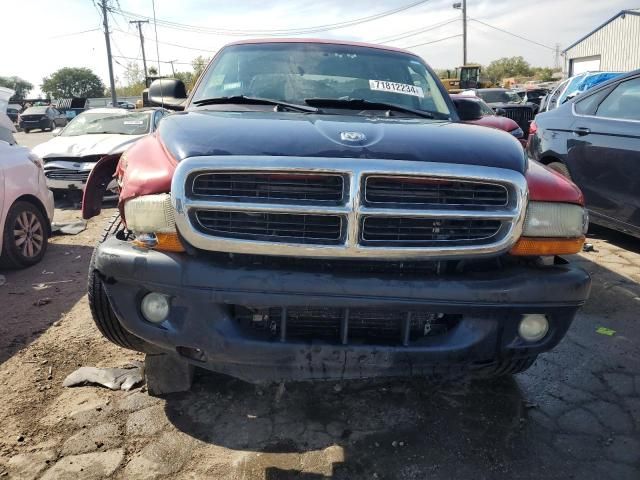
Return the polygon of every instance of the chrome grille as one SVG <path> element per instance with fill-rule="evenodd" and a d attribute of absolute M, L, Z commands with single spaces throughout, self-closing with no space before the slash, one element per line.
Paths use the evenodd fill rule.
<path fill-rule="evenodd" d="M 204 233 L 222 237 L 277 242 L 289 242 L 301 244 L 334 244 L 340 241 L 342 234 L 342 219 L 338 216 L 330 216 L 295 214 L 280 214 L 259 212 L 218 211 L 204 210 L 195 210 L 195 216 L 199 226 Z"/>
<path fill-rule="evenodd" d="M 521 234 L 528 192 L 525 178 L 521 173 L 499 168 L 439 163 L 369 159 L 257 156 L 253 157 L 218 156 L 186 158 L 179 163 L 172 181 L 172 201 L 176 211 L 176 225 L 187 243 L 199 249 L 217 252 L 294 257 L 416 260 L 495 256 L 507 251 Z M 335 195 L 341 185 L 341 200 L 313 199 L 308 193 L 319 185 L 331 185 Z M 294 189 L 284 188 L 283 181 L 296 178 Z M 256 179 L 267 180 L 269 186 L 256 188 Z M 245 195 L 245 180 L 249 180 L 249 189 L 254 198 Z M 216 190 L 224 195 L 201 195 Z M 238 197 L 229 196 L 228 191 L 240 192 Z M 195 180 L 200 177 L 208 181 L 201 185 Z M 393 186 L 398 186 L 398 194 L 394 196 Z M 416 189 L 414 185 L 424 185 L 424 190 Z M 235 172 L 228 172 L 231 164 Z"/>
<path fill-rule="evenodd" d="M 462 181 L 447 180 L 425 177 L 370 176 L 365 179 L 365 200 L 367 204 L 386 204 L 404 207 L 413 207 L 420 208 L 425 206 L 444 207 L 453 207 L 464 206 L 483 207 L 506 206 L 508 201 L 508 192 L 506 187 L 502 185 Z"/>
<path fill-rule="evenodd" d="M 392 245 L 417 246 L 437 246 L 442 244 L 471 245 L 483 242 L 497 235 L 500 230 L 502 222 L 495 220 L 473 219 L 442 219 L 399 217 L 364 217 L 362 228 L 362 244 L 383 246 Z"/>
<path fill-rule="evenodd" d="M 227 172 L 215 173 L 211 172 L 193 176 L 191 191 L 194 196 L 209 197 L 215 197 L 219 199 L 229 199 L 248 202 L 257 201 L 272 202 L 276 203 L 288 200 L 294 200 L 300 202 L 326 202 L 334 204 L 338 204 L 344 200 L 344 178 L 340 175 L 322 175 L 286 173 L 277 173 L 251 172 L 241 173 Z"/>

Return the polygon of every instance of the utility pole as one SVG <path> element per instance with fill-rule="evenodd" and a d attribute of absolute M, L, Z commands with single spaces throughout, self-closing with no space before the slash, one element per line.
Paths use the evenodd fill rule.
<path fill-rule="evenodd" d="M 107 54 L 108 58 L 108 64 L 110 85 L 112 101 L 112 106 L 117 108 L 117 100 L 113 70 L 111 49 L 110 42 L 109 27 L 108 29 L 107 4 L 108 0 L 103 0 L 100 4 L 101 8 L 102 8 L 103 18 L 104 33 L 105 37 Z"/>
<path fill-rule="evenodd" d="M 462 0 L 461 2 L 457 2 L 452 5 L 454 9 L 458 9 L 462 11 L 463 33 L 463 65 L 467 65 L 467 15 L 466 0 Z"/>
<path fill-rule="evenodd" d="M 144 38 L 141 27 L 141 23 L 149 23 L 149 20 L 135 20 L 128 23 L 133 24 L 134 22 L 137 26 L 139 33 L 142 54 L 145 82 L 145 87 L 149 87 L 147 68 L 146 58 L 144 44 Z"/>
<path fill-rule="evenodd" d="M 560 44 L 558 43 L 555 44 L 554 59 L 554 66 L 556 69 L 560 68 Z"/>
<path fill-rule="evenodd" d="M 178 61 L 176 60 L 172 60 L 167 62 L 171 64 L 173 77 L 175 77 L 175 73 L 174 62 Z"/>

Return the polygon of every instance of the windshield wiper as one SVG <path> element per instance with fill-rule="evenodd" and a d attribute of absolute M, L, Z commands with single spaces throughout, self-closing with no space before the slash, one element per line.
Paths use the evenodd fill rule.
<path fill-rule="evenodd" d="M 382 102 L 376 102 L 363 99 L 349 98 L 309 98 L 304 101 L 311 106 L 330 108 L 345 108 L 367 110 L 387 110 L 387 116 L 389 116 L 389 112 L 394 111 L 411 114 L 420 117 L 434 119 L 435 117 L 434 113 L 426 111 L 414 109 L 390 103 Z"/>
<path fill-rule="evenodd" d="M 273 105 L 277 107 L 303 112 L 318 113 L 319 109 L 314 107 L 310 107 L 303 105 L 294 104 L 276 100 L 254 97 L 250 97 L 242 95 L 236 95 L 236 96 L 208 98 L 194 101 L 193 104 L 200 106 L 222 104 L 234 104 L 257 105 Z"/>

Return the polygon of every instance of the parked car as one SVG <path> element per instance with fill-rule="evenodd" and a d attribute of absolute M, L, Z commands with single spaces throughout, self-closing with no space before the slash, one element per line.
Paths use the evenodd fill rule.
<path fill-rule="evenodd" d="M 53 191 L 83 190 L 90 172 L 101 158 L 108 157 L 116 160 L 128 147 L 145 135 L 154 132 L 160 120 L 169 111 L 159 108 L 154 108 L 132 112 L 124 109 L 104 108 L 95 108 L 82 113 L 74 118 L 63 130 L 55 132 L 55 137 L 35 147 L 33 151 L 45 161 L 44 168 L 47 184 Z M 117 192 L 117 184 L 111 180 L 107 189 L 112 192 Z M 112 176 L 115 170 L 115 165 L 111 172 Z"/>
<path fill-rule="evenodd" d="M 14 123 L 17 123 L 20 111 L 18 108 L 9 106 L 7 110 L 6 114 L 10 120 Z"/>
<path fill-rule="evenodd" d="M 129 110 L 135 109 L 136 105 L 130 102 L 122 101 L 118 101 L 117 104 L 117 108 L 121 108 Z M 110 102 L 106 105 L 109 107 L 113 107 L 113 104 L 114 103 Z"/>
<path fill-rule="evenodd" d="M 46 186 L 41 159 L 24 147 L 16 145 L 12 133 L 16 131 L 12 123 L 4 113 L 0 111 L 0 268 L 17 268 L 30 266 L 41 261 L 46 251 L 54 210 L 53 195 Z"/>
<path fill-rule="evenodd" d="M 65 126 L 67 122 L 66 116 L 54 108 L 46 106 L 34 106 L 26 109 L 19 117 L 19 123 L 20 127 L 25 133 L 29 133 L 31 130 L 38 129 L 42 131 L 50 130 L 51 131 L 56 128 Z"/>
<path fill-rule="evenodd" d="M 623 76 L 619 76 L 595 87 L 550 112 L 539 114 L 534 122 L 528 148 L 528 155 L 573 180 L 583 190 L 592 222 L 632 234 L 640 237 L 640 69 Z"/>
<path fill-rule="evenodd" d="M 506 117 L 496 115 L 493 109 L 486 104 L 481 98 L 472 96 L 456 94 L 449 95 L 453 101 L 460 119 L 466 123 L 498 129 L 509 133 L 519 140 L 524 147 L 526 144 L 526 139 L 522 130 L 516 122 Z"/>
<path fill-rule="evenodd" d="M 166 78 L 149 86 L 149 101 L 185 112 L 165 117 L 156 133 L 139 140 L 120 159 L 117 169 L 121 218 L 115 217 L 94 253 L 89 272 L 89 302 L 96 325 L 109 340 L 127 348 L 148 352 L 146 371 L 150 392 L 187 389 L 193 364 L 250 381 L 321 380 L 392 376 L 423 376 L 451 371 L 496 376 L 523 371 L 562 339 L 589 292 L 590 276 L 578 267 L 553 256 L 579 252 L 583 246 L 586 216 L 580 191 L 570 181 L 534 162 L 528 163 L 519 143 L 501 131 L 460 123 L 452 101 L 432 69 L 417 55 L 396 48 L 327 40 L 242 41 L 219 49 L 188 98 L 183 82 Z M 99 213 L 101 188 L 109 179 L 95 168 L 84 192 L 83 217 Z"/>
<path fill-rule="evenodd" d="M 543 98 L 548 94 L 548 90 L 543 88 L 531 88 L 524 91 L 523 103 L 531 103 L 535 104 L 539 106 Z"/>
<path fill-rule="evenodd" d="M 523 131 L 526 137 L 529 132 L 529 125 L 537 112 L 537 105 L 530 103 L 524 103 L 520 96 L 513 92 L 507 89 L 497 88 L 491 88 L 487 89 L 479 89 L 472 91 L 475 95 L 483 99 L 498 115 L 507 117 L 515 121 Z"/>
<path fill-rule="evenodd" d="M 585 91 L 599 84 L 623 74 L 620 72 L 585 72 L 569 78 L 562 82 L 549 94 L 547 99 L 540 111 L 551 111 L 564 103 L 569 99 L 575 97 Z"/>

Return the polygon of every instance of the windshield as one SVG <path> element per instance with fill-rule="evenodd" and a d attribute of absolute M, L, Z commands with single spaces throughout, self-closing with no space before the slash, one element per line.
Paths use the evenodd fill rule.
<path fill-rule="evenodd" d="M 135 135 L 143 135 L 150 132 L 150 123 L 151 115 L 147 112 L 132 113 L 128 114 L 116 113 L 97 113 L 85 112 L 72 120 L 63 131 L 61 136 L 73 136 L 89 134 L 112 134 Z"/>
<path fill-rule="evenodd" d="M 46 114 L 47 108 L 46 106 L 39 106 L 37 107 L 30 107 L 25 110 L 23 114 L 24 115 L 42 115 Z"/>
<path fill-rule="evenodd" d="M 478 96 L 488 103 L 521 103 L 521 99 L 517 93 L 504 90 L 490 90 L 484 91 L 480 90 L 476 92 Z"/>
<path fill-rule="evenodd" d="M 329 99 L 338 100 L 361 99 L 371 102 L 387 103 L 436 114 L 437 118 L 449 118 L 450 113 L 446 102 L 438 87 L 437 81 L 422 61 L 412 55 L 365 47 L 314 43 L 274 43 L 238 45 L 227 47 L 218 55 L 200 83 L 193 97 L 193 103 L 212 98 L 237 96 L 241 95 L 304 105 L 306 99 Z"/>

